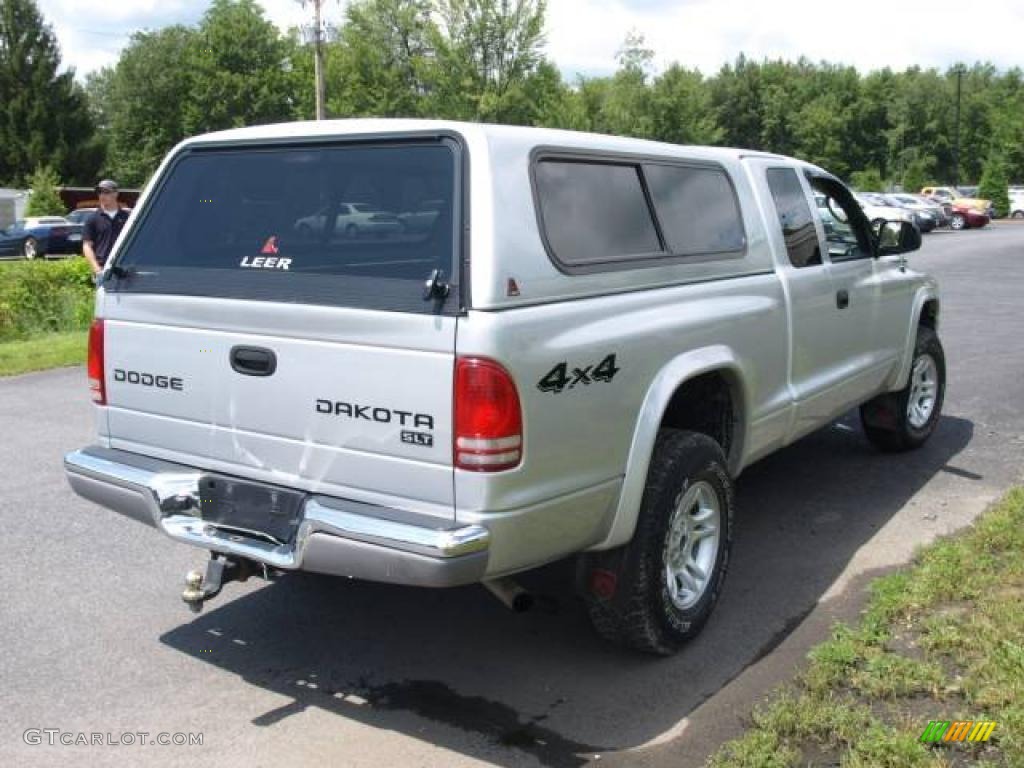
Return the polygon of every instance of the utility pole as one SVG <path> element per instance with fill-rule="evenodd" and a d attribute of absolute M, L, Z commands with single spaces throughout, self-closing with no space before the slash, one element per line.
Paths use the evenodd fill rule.
<path fill-rule="evenodd" d="M 957 83 L 956 96 L 955 129 L 954 175 L 954 187 L 959 187 L 960 179 L 959 175 L 960 157 L 960 126 L 961 104 L 961 82 L 963 71 L 963 66 L 959 63 L 956 68 Z"/>
<path fill-rule="evenodd" d="M 323 47 L 323 31 L 321 17 L 321 8 L 323 0 L 312 0 L 314 5 L 314 41 L 315 59 L 314 66 L 315 72 L 316 104 L 316 119 L 322 121 L 325 117 L 325 89 Z"/>
<path fill-rule="evenodd" d="M 326 98 L 324 53 L 323 44 L 335 30 L 324 24 L 322 10 L 325 0 L 299 0 L 305 8 L 307 1 L 313 4 L 314 18 L 313 26 L 303 25 L 303 36 L 306 42 L 312 42 L 314 49 L 315 105 L 315 113 L 317 121 L 325 119 L 325 106 Z"/>

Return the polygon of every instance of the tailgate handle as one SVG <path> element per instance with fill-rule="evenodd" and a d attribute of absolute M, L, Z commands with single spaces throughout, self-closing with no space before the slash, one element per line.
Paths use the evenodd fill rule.
<path fill-rule="evenodd" d="M 255 347 L 236 346 L 231 349 L 230 356 L 230 362 L 233 370 L 243 375 L 260 376 L 270 376 L 276 371 L 276 356 L 274 352 L 268 349 Z"/>

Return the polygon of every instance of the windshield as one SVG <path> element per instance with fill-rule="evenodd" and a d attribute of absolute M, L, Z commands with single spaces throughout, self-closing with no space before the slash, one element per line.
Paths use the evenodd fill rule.
<path fill-rule="evenodd" d="M 220 150 L 192 150 L 171 166 L 116 261 L 120 276 L 110 290 L 249 298 L 433 313 L 437 308 L 422 299 L 423 283 L 436 268 L 454 285 L 456 150 L 447 142 L 358 146 L 236 148 Z M 415 229 L 404 227 L 397 213 L 418 210 L 426 200 L 441 200 L 441 216 Z M 390 218 L 348 216 L 351 199 L 366 201 L 350 205 L 358 213 L 395 212 Z"/>

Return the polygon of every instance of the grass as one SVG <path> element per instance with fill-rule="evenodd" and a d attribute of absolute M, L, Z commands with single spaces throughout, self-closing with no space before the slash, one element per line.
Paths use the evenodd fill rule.
<path fill-rule="evenodd" d="M 808 666 L 792 683 L 777 691 L 753 714 L 751 727 L 744 736 L 724 745 L 708 762 L 709 768 L 789 768 L 812 765 L 840 765 L 844 768 L 950 768 L 964 766 L 1024 766 L 1024 488 L 1013 490 L 964 534 L 937 542 L 919 552 L 912 567 L 873 582 L 870 602 L 857 627 L 837 623 L 829 640 L 810 651 Z M 922 743 L 919 739 L 930 720 L 994 720 L 997 726 L 987 743 Z"/>
<path fill-rule="evenodd" d="M 33 371 L 57 367 L 84 364 L 87 351 L 87 331 L 72 331 L 58 333 L 46 334 L 23 340 L 0 342 L 0 376 L 8 376 Z"/>

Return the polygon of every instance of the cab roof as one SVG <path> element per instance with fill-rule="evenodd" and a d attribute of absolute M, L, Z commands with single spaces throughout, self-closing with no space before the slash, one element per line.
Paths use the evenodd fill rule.
<path fill-rule="evenodd" d="M 455 133 L 468 139 L 481 139 L 490 143 L 532 144 L 536 146 L 553 146 L 595 151 L 673 155 L 712 160 L 734 160 L 747 157 L 783 158 L 779 155 L 755 150 L 673 144 L 649 140 L 557 129 L 453 121 L 394 118 L 358 118 L 282 123 L 231 129 L 193 137 L 182 143 L 187 146 L 214 144 L 269 142 L 292 138 L 331 138 L 356 135 L 375 136 L 402 134 Z"/>

